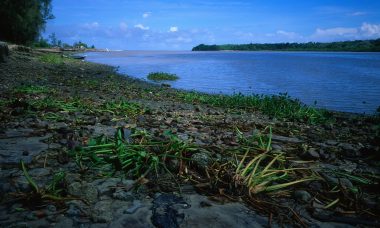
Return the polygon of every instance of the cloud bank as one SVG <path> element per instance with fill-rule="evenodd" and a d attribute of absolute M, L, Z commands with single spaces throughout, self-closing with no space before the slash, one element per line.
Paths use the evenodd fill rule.
<path fill-rule="evenodd" d="M 365 22 L 358 27 L 344 27 L 322 28 L 316 28 L 312 34 L 306 35 L 291 31 L 280 29 L 271 33 L 262 33 L 242 31 L 233 28 L 229 29 L 202 29 L 196 28 L 180 30 L 178 26 L 169 26 L 169 30 L 160 30 L 141 23 L 137 23 L 130 27 L 126 21 L 121 21 L 115 25 L 104 25 L 95 21 L 78 25 L 56 26 L 50 26 L 45 34 L 54 32 L 63 42 L 72 43 L 80 40 L 100 48 L 146 50 L 179 50 L 188 50 L 201 43 L 210 44 L 239 43 L 265 43 L 288 42 L 325 42 L 360 39 L 373 39 L 380 38 L 380 24 L 373 24 Z"/>

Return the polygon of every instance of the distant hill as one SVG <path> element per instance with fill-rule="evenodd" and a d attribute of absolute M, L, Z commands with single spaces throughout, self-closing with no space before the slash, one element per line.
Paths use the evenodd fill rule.
<path fill-rule="evenodd" d="M 365 52 L 380 52 L 380 38 L 373 40 L 363 40 L 347 41 L 337 42 L 323 43 L 319 42 L 297 43 L 276 43 L 272 44 L 268 43 L 262 44 L 257 44 L 252 43 L 248 44 L 235 44 L 213 45 L 209 45 L 201 44 L 193 48 L 192 51 L 263 51 L 267 50 L 274 51 L 342 51 Z"/>

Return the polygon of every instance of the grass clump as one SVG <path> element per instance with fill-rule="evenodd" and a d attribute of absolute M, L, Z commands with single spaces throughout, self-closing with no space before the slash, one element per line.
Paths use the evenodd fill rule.
<path fill-rule="evenodd" d="M 54 92 L 54 90 L 45 86 L 40 86 L 28 85 L 24 85 L 26 86 L 21 86 L 14 89 L 14 92 L 17 93 L 32 94 L 36 94 L 49 93 Z"/>
<path fill-rule="evenodd" d="M 39 60 L 42 62 L 52 64 L 62 64 L 64 61 L 62 57 L 56 54 L 52 54 L 52 53 L 50 54 L 45 54 L 39 57 Z"/>
<path fill-rule="evenodd" d="M 285 163 L 285 157 L 283 153 L 272 154 L 268 152 L 262 153 L 255 156 L 249 160 L 246 164 L 245 162 L 248 157 L 250 150 L 247 150 L 243 157 L 236 168 L 235 173 L 234 180 L 237 185 L 242 185 L 248 188 L 248 194 L 257 194 L 261 192 L 266 192 L 277 191 L 294 185 L 300 183 L 307 181 L 316 180 L 316 177 L 309 177 L 298 179 L 292 179 L 291 176 L 293 176 L 294 172 L 298 170 L 307 170 L 307 168 L 286 168 Z"/>
<path fill-rule="evenodd" d="M 164 138 L 153 138 L 149 133 L 144 130 L 134 130 L 128 139 L 121 127 L 116 132 L 115 138 L 111 139 L 104 137 L 100 137 L 90 140 L 87 146 L 78 148 L 72 154 L 81 170 L 86 170 L 86 167 L 94 167 L 107 168 L 110 164 L 113 168 L 113 171 L 121 170 L 134 177 L 138 178 L 146 175 L 153 171 L 158 175 L 162 171 L 168 172 L 167 164 L 172 160 L 176 160 L 178 165 L 178 169 L 183 168 L 188 160 L 191 154 L 196 148 L 181 140 L 167 131 Z"/>
<path fill-rule="evenodd" d="M 113 102 L 108 102 L 104 103 L 101 107 L 101 112 L 108 112 L 113 114 L 114 115 L 124 115 L 128 117 L 135 118 L 139 115 L 144 113 L 144 109 L 139 104 L 125 101 L 111 101 Z"/>
<path fill-rule="evenodd" d="M 256 110 L 275 118 L 284 118 L 286 119 L 303 121 L 311 123 L 319 123 L 324 122 L 328 119 L 328 115 L 327 111 L 308 106 L 296 99 L 292 99 L 286 93 L 277 95 L 249 95 L 247 96 L 242 94 L 226 95 L 205 94 L 196 92 L 189 92 L 180 94 L 180 98 L 186 102 L 207 104 L 212 106 L 236 109 Z"/>
<path fill-rule="evenodd" d="M 179 79 L 179 77 L 175 74 L 166 73 L 162 72 L 151 72 L 153 73 L 149 73 L 147 77 L 149 80 L 156 81 L 174 81 Z"/>

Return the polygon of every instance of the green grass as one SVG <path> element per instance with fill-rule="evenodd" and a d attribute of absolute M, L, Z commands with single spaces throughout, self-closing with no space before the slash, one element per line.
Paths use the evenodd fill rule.
<path fill-rule="evenodd" d="M 177 75 L 168 73 L 160 72 L 151 72 L 153 73 L 149 73 L 147 77 L 149 80 L 156 81 L 174 81 L 179 79 L 179 77 Z"/>
<path fill-rule="evenodd" d="M 273 95 L 245 95 L 241 94 L 227 95 L 220 95 L 206 94 L 195 92 L 185 92 L 183 93 L 179 93 L 179 97 L 186 102 L 203 104 L 207 104 L 212 106 L 233 109 L 242 109 L 259 111 L 271 117 L 302 121 L 312 123 L 320 123 L 328 120 L 328 111 L 319 109 L 305 105 L 298 100 L 290 98 L 287 94 Z"/>
<path fill-rule="evenodd" d="M 236 168 L 235 173 L 234 180 L 238 185 L 242 185 L 248 188 L 248 192 L 250 195 L 265 192 L 277 191 L 294 185 L 300 183 L 307 181 L 316 180 L 316 177 L 311 176 L 298 179 L 294 178 L 294 172 L 303 170 L 304 171 L 309 169 L 305 168 L 288 168 L 284 165 L 286 160 L 283 153 L 272 154 L 268 152 L 261 153 L 253 157 L 247 162 L 245 162 L 249 156 L 250 150 L 248 149 L 239 163 Z"/>
<path fill-rule="evenodd" d="M 22 86 L 15 88 L 13 92 L 16 93 L 34 94 L 49 93 L 55 92 L 56 91 L 52 89 L 45 86 L 39 86 L 29 85 L 25 85 L 23 86 Z"/>
<path fill-rule="evenodd" d="M 56 54 L 45 54 L 41 56 L 40 55 L 39 60 L 42 62 L 52 64 L 61 64 L 65 61 L 64 60 L 60 55 Z"/>
<path fill-rule="evenodd" d="M 118 115 L 124 115 L 128 117 L 134 118 L 143 113 L 145 111 L 144 110 L 139 104 L 125 101 L 113 101 L 111 102 L 107 102 L 102 105 L 101 106 L 99 110 L 101 110 L 101 112 L 107 112 Z"/>
<path fill-rule="evenodd" d="M 164 138 L 159 140 L 154 138 L 147 132 L 143 130 L 135 130 L 131 136 L 131 141 L 125 140 L 122 128 L 118 128 L 115 138 L 111 139 L 104 137 L 100 137 L 90 140 L 87 146 L 78 148 L 71 153 L 81 170 L 86 170 L 86 167 L 100 167 L 100 169 L 111 166 L 116 170 L 123 170 L 129 175 L 137 178 L 145 176 L 153 170 L 158 175 L 161 171 L 169 172 L 167 165 L 169 161 L 174 160 L 178 162 L 178 169 L 183 168 L 191 155 L 197 148 L 179 139 L 175 136 L 167 132 Z"/>

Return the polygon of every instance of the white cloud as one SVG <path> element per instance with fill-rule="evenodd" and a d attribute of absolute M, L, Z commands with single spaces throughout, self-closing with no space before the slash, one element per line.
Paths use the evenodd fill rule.
<path fill-rule="evenodd" d="M 356 12 L 350 13 L 349 16 L 362 16 L 368 14 L 366 12 L 358 11 Z"/>
<path fill-rule="evenodd" d="M 310 40 L 323 41 L 336 41 L 340 40 L 359 39 L 375 39 L 380 37 L 380 24 L 375 24 L 363 23 L 360 27 L 356 28 L 351 27 L 340 27 L 324 29 L 319 29 L 321 28 L 316 29 L 315 33 L 310 36 Z"/>
<path fill-rule="evenodd" d="M 94 22 L 90 23 L 86 23 L 81 26 L 86 29 L 90 29 L 90 30 L 99 28 L 99 26 L 100 26 L 98 22 Z"/>
<path fill-rule="evenodd" d="M 120 22 L 119 27 L 121 31 L 127 31 L 128 27 L 127 23 L 123 22 Z"/>
<path fill-rule="evenodd" d="M 320 37 L 333 36 L 351 36 L 357 34 L 358 30 L 355 28 L 336 27 L 336 28 L 323 29 L 317 28 L 314 34 L 314 36 Z"/>
<path fill-rule="evenodd" d="M 178 31 L 178 27 L 174 26 L 170 27 L 169 31 L 172 32 L 177 32 Z"/>
<path fill-rule="evenodd" d="M 151 29 L 147 26 L 145 26 L 141 24 L 137 24 L 133 27 L 138 28 L 142 30 L 148 30 Z"/>
<path fill-rule="evenodd" d="M 148 18 L 151 14 L 151 12 L 146 12 L 144 13 L 143 13 L 142 17 L 144 18 Z"/>
<path fill-rule="evenodd" d="M 275 33 L 278 35 L 284 37 L 288 39 L 298 39 L 303 37 L 298 34 L 294 32 L 288 32 L 283 30 L 279 30 Z"/>
<path fill-rule="evenodd" d="M 361 33 L 365 34 L 363 35 L 371 36 L 375 36 L 380 37 L 380 24 L 375 24 L 363 23 L 360 29 Z"/>

